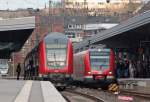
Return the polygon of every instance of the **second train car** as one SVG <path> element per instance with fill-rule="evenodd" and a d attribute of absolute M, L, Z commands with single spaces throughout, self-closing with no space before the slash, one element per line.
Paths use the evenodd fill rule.
<path fill-rule="evenodd" d="M 100 48 L 102 49 L 89 49 L 85 51 L 84 51 L 74 54 L 74 67 L 73 76 L 73 80 L 82 82 L 82 83 L 94 85 L 98 86 L 102 88 L 106 88 L 110 83 L 114 81 L 114 77 L 115 63 L 115 57 L 112 49 L 104 48 Z"/>

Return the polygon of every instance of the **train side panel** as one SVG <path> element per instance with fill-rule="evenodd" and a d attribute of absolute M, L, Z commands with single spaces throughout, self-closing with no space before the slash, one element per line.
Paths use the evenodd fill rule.
<path fill-rule="evenodd" d="M 39 74 L 47 74 L 46 69 L 47 68 L 46 63 L 46 53 L 44 52 L 46 52 L 44 40 L 43 42 L 42 40 L 39 46 Z"/>
<path fill-rule="evenodd" d="M 110 55 L 110 67 L 108 72 L 107 73 L 107 79 L 109 79 L 114 78 L 115 70 L 115 56 L 113 50 L 111 48 Z"/>
<path fill-rule="evenodd" d="M 85 72 L 85 77 L 84 75 L 85 80 L 93 77 L 91 74 L 91 68 L 90 57 L 89 50 L 87 50 L 84 58 Z"/>
<path fill-rule="evenodd" d="M 73 48 L 71 40 L 69 40 L 68 43 L 67 58 L 67 72 L 68 74 L 72 74 L 73 72 Z"/>
<path fill-rule="evenodd" d="M 79 81 L 83 81 L 84 80 L 85 72 L 85 67 L 84 60 L 86 52 L 86 51 L 76 54 L 74 54 L 74 65 L 73 69 L 74 67 L 73 74 L 73 80 Z"/>

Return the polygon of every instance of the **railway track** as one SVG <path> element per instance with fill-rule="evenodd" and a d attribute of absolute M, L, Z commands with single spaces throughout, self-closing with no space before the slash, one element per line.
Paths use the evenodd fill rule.
<path fill-rule="evenodd" d="M 68 102 L 75 102 L 75 101 L 74 101 L 70 99 L 69 100 L 70 96 L 67 97 L 67 95 L 74 94 L 74 96 L 83 97 L 87 100 L 86 101 L 90 102 L 106 102 L 106 101 L 98 97 L 91 95 L 90 95 L 85 92 L 83 93 L 84 92 L 79 92 L 72 90 L 66 89 L 68 90 L 66 90 L 63 92 L 62 93 L 64 97 L 65 97 Z M 80 102 L 86 102 L 84 101 L 86 100 L 81 99 L 84 100 Z M 76 100 L 76 102 L 78 102 L 80 101 L 78 100 Z M 67 93 L 69 94 L 66 94 Z M 68 99 L 68 97 L 69 97 L 69 98 Z"/>
<path fill-rule="evenodd" d="M 143 93 L 133 92 L 132 90 L 132 92 L 129 90 L 120 90 L 120 93 L 119 94 L 115 94 L 111 92 L 107 91 L 105 91 L 98 89 L 94 90 L 96 89 L 81 88 L 78 88 L 74 89 L 69 89 L 70 94 L 71 93 L 75 93 L 73 92 L 77 93 L 73 95 L 76 96 L 74 95 L 78 95 L 82 96 L 82 94 L 86 94 L 88 99 L 90 96 L 98 98 L 99 99 L 94 99 L 94 101 L 80 101 L 83 102 L 122 102 L 126 100 L 128 99 L 127 98 L 133 99 L 132 100 L 132 102 L 150 102 L 150 94 Z M 79 101 L 67 101 L 70 102 L 81 102 Z M 126 99 L 124 99 L 125 97 Z"/>
<path fill-rule="evenodd" d="M 138 97 L 150 99 L 150 94 L 146 93 L 139 92 L 127 90 L 121 90 L 121 93 L 124 94 L 132 95 Z"/>

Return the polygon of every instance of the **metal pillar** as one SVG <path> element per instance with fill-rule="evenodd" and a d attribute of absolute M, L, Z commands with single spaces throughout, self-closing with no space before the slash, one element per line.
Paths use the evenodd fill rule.
<path fill-rule="evenodd" d="M 14 53 L 12 53 L 13 61 L 13 74 L 12 72 L 14 78 L 15 75 L 15 68 L 14 57 Z"/>

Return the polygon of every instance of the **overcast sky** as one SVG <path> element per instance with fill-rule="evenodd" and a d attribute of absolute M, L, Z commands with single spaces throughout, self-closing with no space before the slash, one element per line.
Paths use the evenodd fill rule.
<path fill-rule="evenodd" d="M 39 8 L 44 8 L 46 3 L 46 6 L 48 6 L 48 1 L 50 0 L 0 0 L 0 10 L 4 10 L 8 9 L 15 10 L 19 8 L 36 8 L 34 9 Z M 62 1 L 60 0 L 52 0 L 56 2 L 57 1 Z M 146 1 L 150 1 L 148 0 L 143 0 Z M 95 0 L 97 1 L 99 0 Z"/>
<path fill-rule="evenodd" d="M 48 5 L 48 1 L 50 0 L 0 0 L 0 10 L 4 10 L 9 9 L 14 10 L 20 8 L 44 8 L 46 3 L 47 7 Z M 62 1 L 60 0 L 54 0 L 55 2 L 58 1 Z"/>

